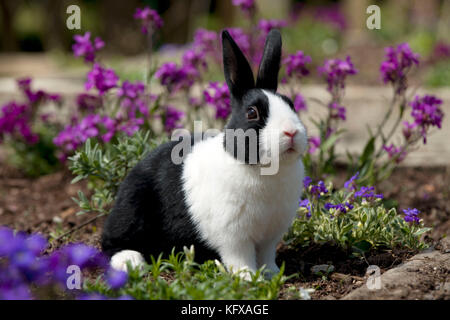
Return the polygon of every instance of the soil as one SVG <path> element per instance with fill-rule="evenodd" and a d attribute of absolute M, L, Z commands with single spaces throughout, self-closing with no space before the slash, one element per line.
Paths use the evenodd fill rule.
<path fill-rule="evenodd" d="M 29 179 L 16 170 L 4 165 L 0 165 L 0 225 L 5 225 L 28 232 L 37 232 L 58 237 L 93 218 L 91 214 L 77 215 L 78 207 L 71 198 L 76 196 L 78 189 L 89 192 L 85 183 L 70 184 L 72 177 L 69 171 L 62 171 L 35 179 Z M 315 288 L 312 299 L 339 299 L 364 284 L 367 267 L 372 264 L 379 266 L 382 274 L 413 256 L 416 252 L 401 250 L 383 250 L 366 254 L 364 258 L 352 258 L 350 254 L 330 244 L 323 244 L 301 249 L 291 249 L 284 245 L 280 245 L 277 257 L 277 263 L 286 262 L 286 275 L 296 275 L 287 281 L 280 295 L 280 299 L 290 299 L 290 288 Z M 384 193 L 386 199 L 395 199 L 399 209 L 414 207 L 420 210 L 426 226 L 433 226 L 433 230 L 425 237 L 433 245 L 450 232 L 450 167 L 437 167 L 435 168 L 398 168 L 388 180 L 383 182 L 377 189 Z M 67 242 L 83 242 L 98 247 L 104 216 L 65 237 L 52 243 L 53 249 Z M 313 274 L 310 270 L 313 265 L 330 264 L 334 266 L 334 272 L 326 275 Z M 342 185 L 345 178 L 343 174 L 336 179 L 336 185 Z M 423 296 L 428 293 L 424 289 Z M 420 298 L 415 294 L 414 298 Z"/>

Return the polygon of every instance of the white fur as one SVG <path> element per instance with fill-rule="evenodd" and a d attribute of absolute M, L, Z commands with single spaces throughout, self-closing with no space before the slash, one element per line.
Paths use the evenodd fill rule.
<path fill-rule="evenodd" d="M 131 250 L 123 250 L 113 255 L 110 262 L 111 267 L 117 270 L 127 272 L 128 270 L 127 266 L 127 262 L 131 262 L 130 263 L 133 268 L 140 267 L 142 267 L 145 262 L 144 258 L 143 257 L 139 252 Z"/>
<path fill-rule="evenodd" d="M 265 92 L 269 100 L 269 118 L 265 130 L 274 130 L 280 132 L 280 154 L 288 149 L 289 138 L 282 134 L 283 130 L 295 128 L 298 132 L 294 140 L 296 152 L 280 159 L 279 171 L 274 175 L 261 175 L 260 166 L 242 164 L 223 149 L 223 133 L 194 145 L 192 151 L 185 159 L 183 169 L 183 188 L 191 217 L 200 235 L 208 245 L 218 251 L 224 264 L 230 269 L 237 270 L 246 269 L 253 272 L 264 265 L 275 273 L 279 270 L 275 262 L 276 246 L 293 221 L 301 194 L 304 169 L 300 157 L 306 149 L 306 131 L 297 116 L 283 100 L 272 94 Z"/>

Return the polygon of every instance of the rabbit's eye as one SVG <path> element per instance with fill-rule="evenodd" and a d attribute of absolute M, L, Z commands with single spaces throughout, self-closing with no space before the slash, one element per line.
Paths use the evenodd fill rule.
<path fill-rule="evenodd" d="M 247 111 L 246 115 L 248 120 L 254 121 L 259 120 L 259 115 L 258 111 L 256 107 L 252 106 L 247 109 Z"/>

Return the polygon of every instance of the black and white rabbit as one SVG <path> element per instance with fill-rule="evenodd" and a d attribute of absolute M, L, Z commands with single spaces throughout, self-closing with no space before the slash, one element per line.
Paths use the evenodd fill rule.
<path fill-rule="evenodd" d="M 172 148 L 179 142 L 172 141 L 157 147 L 134 167 L 120 186 L 113 210 L 107 219 L 102 236 L 102 250 L 110 255 L 112 268 L 127 271 L 127 260 L 134 266 L 138 266 L 151 255 L 157 256 L 161 252 L 170 253 L 173 247 L 180 249 L 193 243 L 197 261 L 218 258 L 230 269 L 254 271 L 264 265 L 273 272 L 279 271 L 275 261 L 277 245 L 295 217 L 299 199 L 301 195 L 304 170 L 301 158 L 307 147 L 307 137 L 305 129 L 294 110 L 292 102 L 286 97 L 276 93 L 281 55 L 281 36 L 278 30 L 272 30 L 267 37 L 256 83 L 249 63 L 227 31 L 222 32 L 223 57 L 225 78 L 231 94 L 232 113 L 224 131 L 217 135 L 195 143 L 181 164 L 175 164 L 171 159 Z M 241 128 L 245 132 L 251 129 L 256 130 L 258 158 L 255 164 L 239 159 L 234 151 L 240 146 L 226 147 L 227 134 Z M 262 156 L 279 158 L 279 167 L 276 173 L 271 175 L 261 174 L 261 169 L 268 165 L 261 163 Z M 276 136 L 277 148 L 271 148 L 270 137 Z M 248 138 L 244 146 L 247 154 L 251 148 Z"/>

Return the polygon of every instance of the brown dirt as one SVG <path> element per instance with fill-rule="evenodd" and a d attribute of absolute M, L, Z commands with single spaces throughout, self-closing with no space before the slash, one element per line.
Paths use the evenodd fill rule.
<path fill-rule="evenodd" d="M 0 224 L 29 232 L 40 232 L 46 235 L 60 235 L 89 220 L 93 216 L 88 214 L 77 216 L 78 207 L 70 198 L 75 196 L 79 188 L 88 193 L 86 183 L 69 184 L 72 178 L 70 172 L 62 171 L 35 179 L 28 179 L 12 168 L 2 165 L 0 169 Z M 289 287 L 315 288 L 312 299 L 339 299 L 365 283 L 365 273 L 368 265 L 377 264 L 383 273 L 411 257 L 413 252 L 397 250 L 373 252 L 366 255 L 365 259 L 351 258 L 349 252 L 345 252 L 330 244 L 320 246 L 315 245 L 299 250 L 290 249 L 285 246 L 279 248 L 277 259 L 279 263 L 286 261 L 286 274 L 299 274 L 287 282 L 281 294 L 280 299 L 289 299 Z M 398 203 L 398 208 L 416 207 L 421 211 L 426 225 L 435 227 L 428 237 L 435 242 L 450 230 L 450 184 L 450 168 L 400 168 L 386 181 L 379 186 L 378 190 L 383 192 L 386 198 L 395 199 Z M 80 241 L 98 247 L 104 218 L 101 218 L 54 244 L 54 248 L 66 242 Z M 335 272 L 323 277 L 312 274 L 309 269 L 316 264 L 333 264 Z M 338 187 L 342 184 L 345 178 L 343 175 L 335 180 Z"/>

